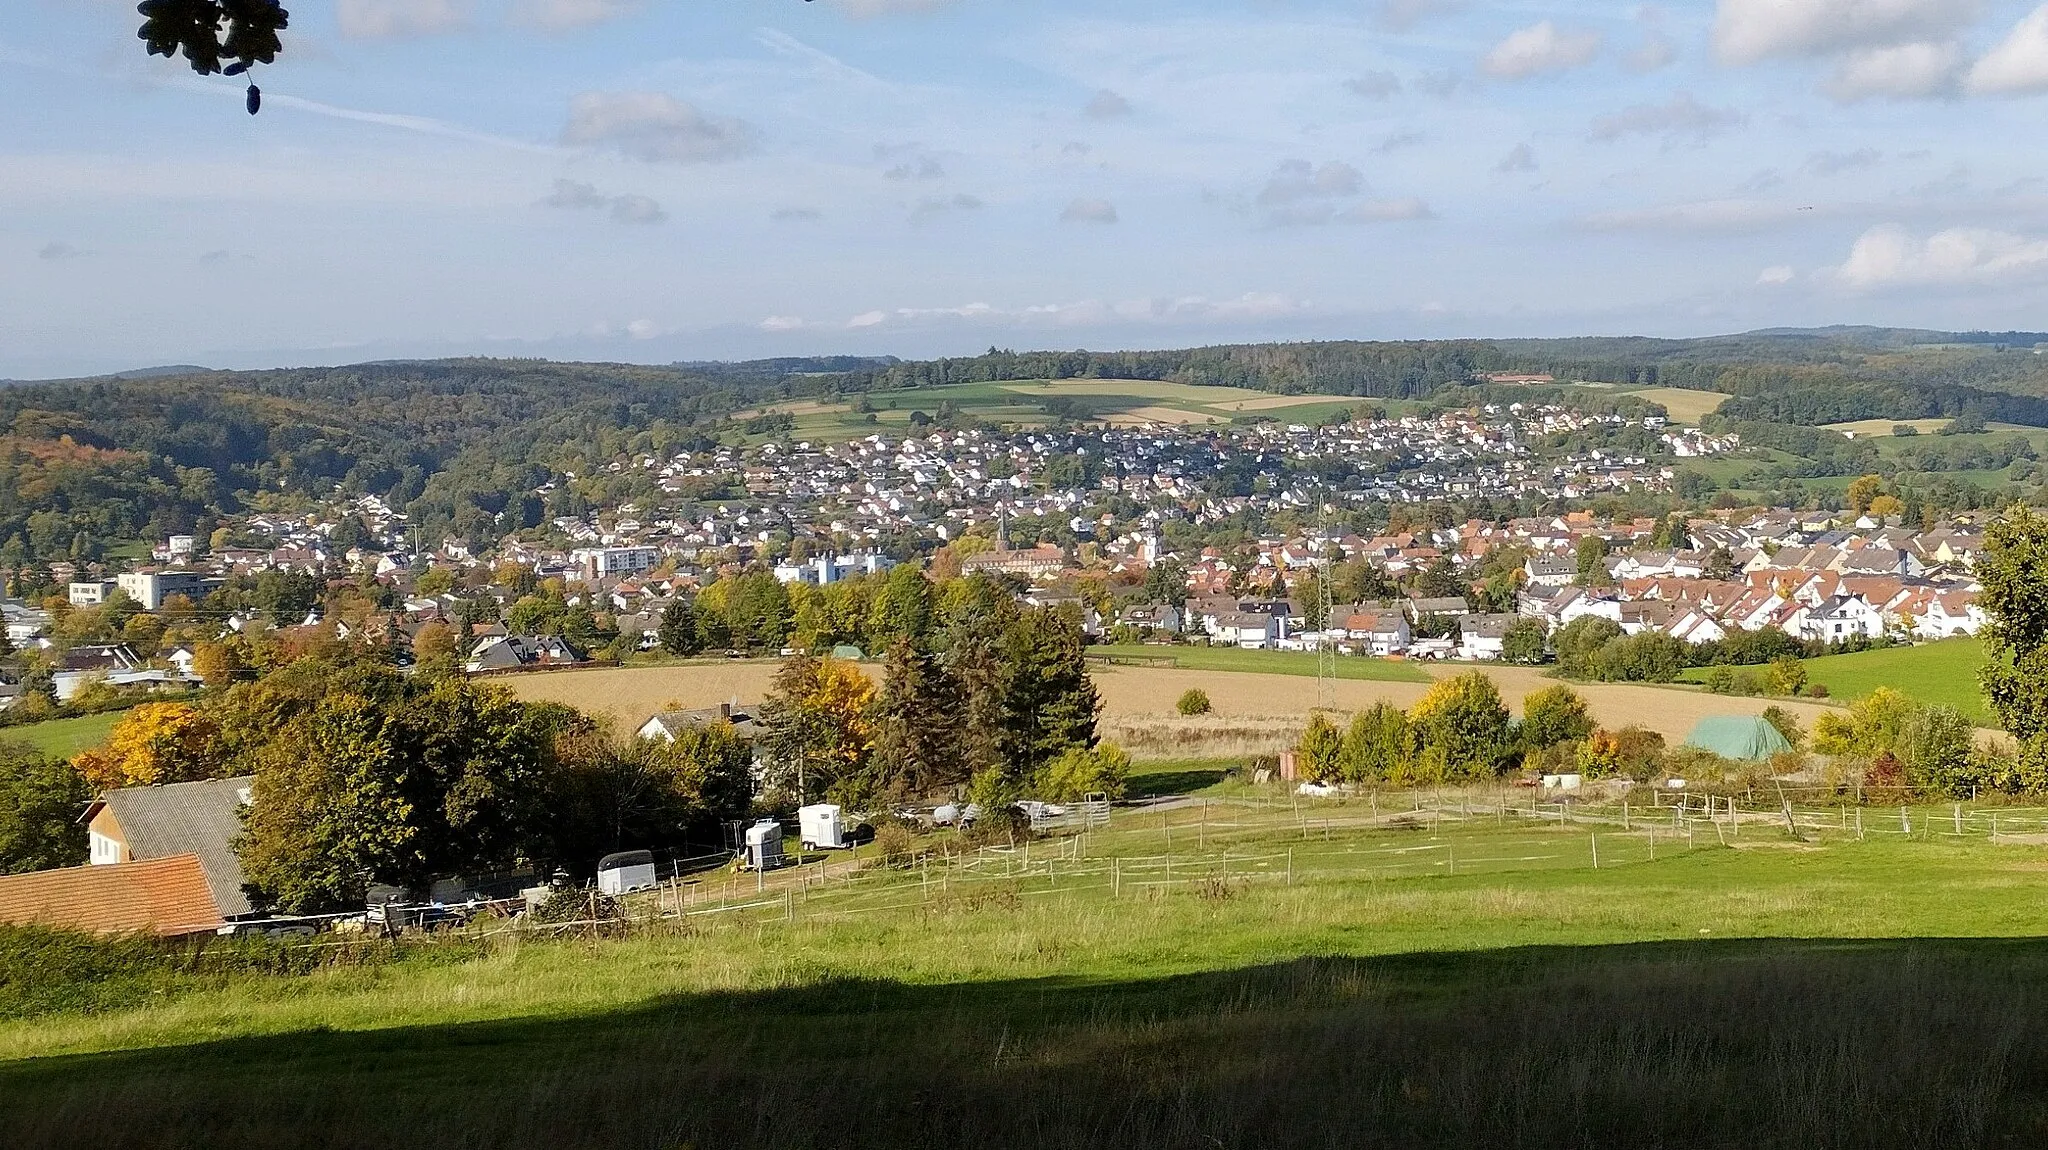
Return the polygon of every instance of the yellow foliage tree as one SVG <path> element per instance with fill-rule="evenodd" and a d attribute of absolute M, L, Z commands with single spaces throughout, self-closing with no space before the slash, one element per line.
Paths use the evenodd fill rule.
<path fill-rule="evenodd" d="M 222 765 L 217 741 L 219 726 L 201 709 L 184 703 L 145 704 L 134 709 L 111 731 L 106 745 L 79 754 L 73 764 L 94 787 L 104 790 L 201 780 L 217 775 Z"/>

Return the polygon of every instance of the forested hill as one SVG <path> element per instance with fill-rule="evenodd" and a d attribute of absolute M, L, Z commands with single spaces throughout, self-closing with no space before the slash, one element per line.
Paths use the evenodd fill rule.
<path fill-rule="evenodd" d="M 850 356 L 648 366 L 472 359 L 248 372 L 155 369 L 96 379 L 15 384 L 0 389 L 0 568 L 28 558 L 94 557 L 104 542 L 202 529 L 264 492 L 318 494 L 336 488 L 382 496 L 432 530 L 485 540 L 575 506 L 547 507 L 532 491 L 570 472 L 600 482 L 604 465 L 633 454 L 666 455 L 727 431 L 734 415 L 769 400 L 991 381 L 1092 376 L 1385 398 L 1478 399 L 1488 372 L 1549 373 L 1557 378 L 1723 391 L 1732 395 L 1718 418 L 1754 430 L 1864 419 L 1907 419 L 1962 415 L 2048 428 L 2048 333 L 1936 333 L 1844 327 L 1683 340 L 1617 338 L 1248 344 L 1146 352 L 989 352 L 981 356 L 915 361 Z"/>

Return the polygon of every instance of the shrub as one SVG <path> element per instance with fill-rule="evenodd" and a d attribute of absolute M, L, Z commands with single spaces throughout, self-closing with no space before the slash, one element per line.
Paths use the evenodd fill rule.
<path fill-rule="evenodd" d="M 1079 800 L 1093 793 L 1100 793 L 1112 799 L 1121 798 L 1125 792 L 1131 763 L 1130 755 L 1114 744 L 1104 743 L 1094 748 L 1072 747 L 1039 771 L 1033 786 L 1038 798 L 1051 802 L 1067 802 Z"/>
<path fill-rule="evenodd" d="M 1736 673 L 1731 667 L 1724 665 L 1717 665 L 1710 668 L 1705 677 L 1706 688 L 1712 693 L 1720 695 L 1731 695 L 1735 693 Z"/>
<path fill-rule="evenodd" d="M 1512 761 L 1515 751 L 1512 718 L 1493 681 L 1483 673 L 1473 672 L 1437 682 L 1414 707 L 1410 716 L 1416 730 L 1420 756 L 1418 771 L 1424 782 L 1493 777 Z"/>
<path fill-rule="evenodd" d="M 1761 717 L 1780 733 L 1795 750 L 1802 749 L 1808 734 L 1795 716 L 1782 707 L 1771 706 L 1762 713 Z"/>
<path fill-rule="evenodd" d="M 1405 712 L 1382 700 L 1372 708 L 1355 715 L 1344 737 L 1340 753 L 1340 771 L 1346 781 L 1361 783 L 1388 781 L 1405 777 L 1411 766 L 1415 751 L 1414 731 Z"/>
<path fill-rule="evenodd" d="M 899 821 L 892 820 L 877 828 L 874 843 L 884 866 L 904 865 L 912 861 L 917 853 L 917 837 L 911 829 Z"/>
<path fill-rule="evenodd" d="M 1524 716 L 1521 728 L 1523 745 L 1531 750 L 1544 750 L 1561 744 L 1579 741 L 1589 736 L 1595 728 L 1586 700 L 1568 687 L 1559 685 L 1531 694 L 1524 699 Z"/>
<path fill-rule="evenodd" d="M 1617 731 L 1597 730 L 1583 743 L 1579 757 L 1580 772 L 1592 778 L 1623 777 L 1647 782 L 1662 762 L 1666 743 L 1662 735 L 1638 726 L 1630 726 Z"/>
<path fill-rule="evenodd" d="M 1340 760 L 1344 739 L 1324 713 L 1318 711 L 1312 717 L 1296 749 L 1301 773 L 1314 782 L 1336 782 L 1342 774 Z"/>
<path fill-rule="evenodd" d="M 1831 697 L 1830 689 L 1825 684 L 1817 683 L 1808 684 L 1806 692 L 1808 697 L 1816 699 L 1827 699 Z"/>
<path fill-rule="evenodd" d="M 1214 705 L 1206 692 L 1199 688 L 1191 688 L 1182 695 L 1175 706 L 1180 715 L 1191 717 L 1212 714 Z"/>
<path fill-rule="evenodd" d="M 1784 656 L 1773 661 L 1769 671 L 1770 683 L 1776 693 L 1789 696 L 1798 696 L 1808 680 L 1808 672 L 1803 662 L 1793 656 Z"/>

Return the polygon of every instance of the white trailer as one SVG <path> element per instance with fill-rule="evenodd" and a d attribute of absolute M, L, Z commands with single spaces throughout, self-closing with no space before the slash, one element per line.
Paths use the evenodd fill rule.
<path fill-rule="evenodd" d="M 598 865 L 597 883 L 600 893 L 613 896 L 654 888 L 658 883 L 652 852 L 641 850 L 615 853 L 604 857 Z"/>
<path fill-rule="evenodd" d="M 780 868 L 786 862 L 782 846 L 783 830 L 780 824 L 773 820 L 762 820 L 745 831 L 745 869 L 762 871 Z"/>
<path fill-rule="evenodd" d="M 832 804 L 816 804 L 799 809 L 800 842 L 805 850 L 829 849 L 833 851 L 850 847 L 845 831 L 842 808 Z"/>

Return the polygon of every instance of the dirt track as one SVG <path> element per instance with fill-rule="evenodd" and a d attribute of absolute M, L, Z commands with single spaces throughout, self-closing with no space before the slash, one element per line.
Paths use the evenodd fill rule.
<path fill-rule="evenodd" d="M 768 693 L 777 665 L 769 662 L 732 662 L 669 667 L 562 672 L 518 677 L 506 681 L 523 698 L 564 702 L 592 712 L 613 715 L 626 730 L 636 727 L 654 712 L 676 705 L 698 709 L 726 702 L 757 703 Z M 1210 695 L 1217 715 L 1236 718 L 1283 718 L 1305 716 L 1320 703 L 1318 680 L 1296 676 L 1137 667 L 1097 668 L 1094 673 L 1109 719 L 1173 721 L 1175 703 L 1188 688 L 1200 687 Z M 1639 724 L 1676 742 L 1684 739 L 1701 718 L 1717 715 L 1754 715 L 1775 704 L 1793 712 L 1808 726 L 1827 706 L 1778 700 L 1729 698 L 1696 691 L 1660 687 L 1594 684 L 1575 687 L 1589 700 L 1597 720 L 1608 728 Z M 1343 711 L 1361 710 L 1383 700 L 1408 708 L 1429 688 L 1423 684 L 1342 680 L 1333 684 L 1334 706 Z M 1533 669 L 1501 667 L 1485 669 L 1517 712 L 1524 696 L 1556 684 Z M 1439 677 L 1463 673 L 1468 667 L 1432 668 Z"/>

